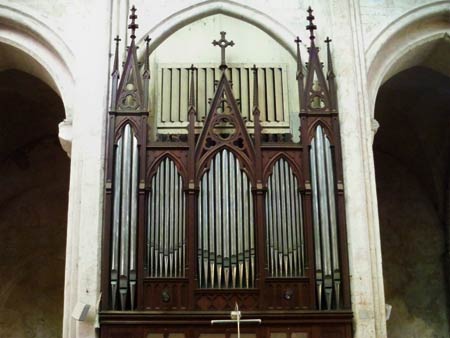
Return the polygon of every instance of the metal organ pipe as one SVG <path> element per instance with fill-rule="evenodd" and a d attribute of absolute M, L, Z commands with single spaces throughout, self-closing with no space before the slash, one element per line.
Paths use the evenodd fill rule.
<path fill-rule="evenodd" d="M 118 305 L 123 311 L 129 308 L 134 309 L 135 303 L 137 260 L 137 224 L 138 190 L 138 175 L 139 161 L 137 140 L 133 133 L 131 126 L 127 124 L 124 128 L 122 136 L 119 139 L 115 150 L 114 171 L 113 200 L 113 216 L 111 264 L 110 274 L 111 278 L 112 308 L 115 309 Z M 117 304 L 117 291 L 120 296 L 120 305 Z"/>
<path fill-rule="evenodd" d="M 255 266 L 255 252 L 253 209 L 253 198 L 251 190 L 251 184 L 246 174 L 240 167 L 239 161 L 232 152 L 224 149 L 211 160 L 209 170 L 201 177 L 198 205 L 198 222 L 199 246 L 198 251 L 199 287 L 204 288 L 250 288 L 254 286 Z"/>
<path fill-rule="evenodd" d="M 319 310 L 324 307 L 328 309 L 339 308 L 340 298 L 340 275 L 339 254 L 337 228 L 337 220 L 335 198 L 335 188 L 333 162 L 333 155 L 330 143 L 320 124 L 316 130 L 316 134 L 312 141 L 310 152 L 313 216 L 315 255 L 316 281 L 317 299 Z"/>
<path fill-rule="evenodd" d="M 266 196 L 266 238 L 267 236 L 266 249 L 270 277 L 297 277 L 304 276 L 304 251 L 303 228 L 301 204 L 301 197 L 298 187 L 298 181 L 289 164 L 285 159 L 281 158 L 273 166 L 272 173 L 268 180 L 268 188 Z"/>
<path fill-rule="evenodd" d="M 131 309 L 135 309 L 135 296 L 136 292 L 137 272 L 137 243 L 138 203 L 138 183 L 139 179 L 138 174 L 139 165 L 138 161 L 139 157 L 137 140 L 134 136 L 132 139 L 132 143 L 131 186 L 131 213 L 130 236 L 130 301 Z"/>
<path fill-rule="evenodd" d="M 184 277 L 185 255 L 185 222 L 184 215 L 185 199 L 183 191 L 183 182 L 175 164 L 171 159 L 165 158 L 159 165 L 155 175 L 152 177 L 151 184 L 152 188 L 148 196 L 148 207 L 149 213 L 147 223 L 148 244 L 149 250 L 147 254 L 149 276 L 159 278 Z"/>

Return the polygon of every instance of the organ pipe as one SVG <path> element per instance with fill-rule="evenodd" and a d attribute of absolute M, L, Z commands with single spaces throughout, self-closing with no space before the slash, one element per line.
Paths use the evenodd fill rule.
<path fill-rule="evenodd" d="M 135 305 L 135 299 L 137 275 L 137 225 L 138 191 L 138 175 L 139 161 L 137 140 L 133 133 L 131 126 L 127 124 L 123 130 L 123 134 L 119 139 L 115 150 L 114 171 L 113 218 L 111 263 L 110 276 L 112 307 L 120 306 L 122 310 L 129 308 L 134 309 Z M 120 297 L 120 304 L 117 304 L 117 293 Z"/>
<path fill-rule="evenodd" d="M 273 277 L 297 277 L 304 276 L 304 244 L 302 215 L 301 202 L 301 196 L 298 190 L 298 181 L 289 164 L 286 160 L 282 158 L 275 162 L 271 175 L 268 180 L 268 187 L 265 204 L 266 206 L 266 247 L 267 261 L 269 269 L 269 275 Z"/>
<path fill-rule="evenodd" d="M 338 252 L 337 224 L 335 194 L 335 185 L 333 163 L 333 155 L 330 143 L 320 124 L 311 143 L 310 156 L 312 193 L 315 257 L 316 279 L 317 301 L 319 309 L 326 308 L 326 309 L 339 308 L 341 275 Z"/>
<path fill-rule="evenodd" d="M 201 178 L 198 205 L 198 233 L 199 237 L 198 244 L 198 272 L 199 288 L 254 288 L 256 254 L 254 237 L 253 198 L 250 182 L 246 174 L 240 167 L 239 161 L 232 152 L 225 149 L 215 155 L 211 161 L 209 169 Z"/>
<path fill-rule="evenodd" d="M 148 196 L 148 210 L 147 231 L 148 249 L 147 256 L 149 267 L 149 276 L 157 278 L 184 277 L 185 257 L 185 220 L 184 216 L 185 202 L 182 179 L 178 172 L 176 165 L 171 159 L 165 158 L 160 164 L 155 174 L 152 178 L 151 183 L 152 188 Z"/>

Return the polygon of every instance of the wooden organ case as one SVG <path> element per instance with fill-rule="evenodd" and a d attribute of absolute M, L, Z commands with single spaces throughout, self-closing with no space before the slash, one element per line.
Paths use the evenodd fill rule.
<path fill-rule="evenodd" d="M 102 297 L 100 314 L 101 338 L 221 338 L 236 337 L 234 325 L 211 326 L 211 320 L 225 318 L 237 303 L 245 317 L 261 318 L 263 324 L 242 326 L 243 337 L 304 338 L 350 338 L 352 317 L 350 298 L 342 169 L 335 80 L 327 37 L 328 71 L 325 75 L 315 42 L 312 9 L 308 10 L 310 38 L 309 60 L 305 69 L 302 61 L 297 37 L 297 76 L 300 107 L 300 142 L 292 142 L 287 135 L 267 135 L 262 132 L 258 102 L 258 68 L 253 68 L 253 127 L 250 131 L 239 111 L 239 103 L 233 96 L 232 85 L 226 76 L 225 47 L 234 45 L 221 32 L 221 39 L 212 43 L 222 48 L 221 76 L 201 131 L 196 132 L 195 67 L 189 69 L 188 134 L 153 139 L 149 137 L 148 98 L 150 73 L 148 60 L 150 39 L 146 38 L 146 60 L 141 70 L 138 63 L 135 42 L 136 10 L 134 6 L 130 17 L 131 41 L 119 83 L 118 51 L 119 41 L 117 37 L 109 118 L 105 195 L 105 217 L 103 242 Z"/>

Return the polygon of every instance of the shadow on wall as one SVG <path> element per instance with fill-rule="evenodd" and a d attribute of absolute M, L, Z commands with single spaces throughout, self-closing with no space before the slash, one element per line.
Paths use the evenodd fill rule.
<path fill-rule="evenodd" d="M 424 67 L 416 67 L 400 73 L 383 85 L 379 92 L 376 107 L 376 118 L 380 124 L 380 128 L 375 138 L 374 149 L 381 235 L 386 303 L 393 305 L 391 317 L 387 323 L 389 338 L 433 338 L 448 337 L 449 332 L 448 287 L 445 279 L 444 254 L 446 245 L 445 240 L 445 212 L 446 190 L 449 175 L 450 127 L 450 78 Z"/>
<path fill-rule="evenodd" d="M 69 160 L 59 144 L 57 133 L 57 123 L 64 119 L 64 110 L 61 100 L 46 84 L 27 74 L 16 71 L 5 71 L 0 74 L 0 145 L 0 228 L 1 237 L 0 256 L 0 337 L 5 338 L 28 337 L 60 337 L 62 330 L 65 250 L 67 215 L 67 200 L 69 176 Z"/>

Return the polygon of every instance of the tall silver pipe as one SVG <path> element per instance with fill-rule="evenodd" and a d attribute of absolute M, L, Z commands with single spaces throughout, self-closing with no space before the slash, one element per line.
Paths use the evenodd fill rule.
<path fill-rule="evenodd" d="M 147 218 L 148 222 L 146 230 L 147 243 L 146 262 L 146 268 L 149 276 L 153 276 L 153 261 L 152 263 L 153 257 L 154 245 L 152 233 L 152 228 L 150 225 L 152 224 L 152 220 L 154 213 L 153 203 L 154 199 L 153 195 L 154 193 L 154 184 L 156 178 L 152 177 L 151 184 L 151 188 L 148 193 L 147 200 Z"/>
<path fill-rule="evenodd" d="M 222 157 L 225 151 L 223 151 L 215 157 L 215 185 L 217 193 L 215 200 L 216 202 L 216 210 L 217 216 L 215 224 L 216 232 L 215 243 L 216 241 L 216 257 L 215 255 L 216 267 L 217 279 L 218 287 L 221 288 L 221 278 L 223 263 L 223 224 L 225 215 L 222 210 L 228 202 L 226 200 L 227 196 L 222 193 L 222 185 L 226 179 L 222 173 Z"/>
<path fill-rule="evenodd" d="M 319 197 L 321 228 L 322 240 L 324 272 L 325 275 L 331 275 L 331 256 L 329 242 L 330 244 L 329 223 L 329 216 L 327 196 L 327 187 L 325 167 L 325 151 L 323 141 L 323 132 L 322 128 L 318 125 L 317 132 L 316 138 L 315 138 L 317 150 L 317 165 L 319 174 L 318 177 L 318 187 Z"/>
<path fill-rule="evenodd" d="M 215 245 L 215 221 L 216 217 L 214 208 L 215 206 L 214 200 L 217 196 L 210 195 L 208 200 L 210 204 L 209 207 L 210 212 L 209 227 L 209 258 L 210 280 L 210 284 L 213 289 L 214 287 L 214 283 L 215 261 L 216 250 Z M 211 189 L 211 187 L 214 187 L 215 182 L 214 178 L 215 164 L 213 160 L 210 167 L 208 183 L 208 189 Z"/>
<path fill-rule="evenodd" d="M 203 243 L 202 252 L 204 276 L 205 280 L 204 283 L 204 287 L 207 287 L 208 279 L 208 268 L 209 250 L 208 246 L 209 238 L 209 228 L 208 230 L 209 219 L 211 211 L 208 207 L 209 196 L 208 195 L 208 176 L 204 174 L 202 181 L 202 191 L 201 189 L 202 197 L 202 214 L 204 214 L 204 221 L 201 230 L 203 238 Z"/>
<path fill-rule="evenodd" d="M 283 236 L 282 233 L 281 204 L 281 188 L 280 183 L 281 179 L 280 174 L 280 163 L 281 162 L 277 161 L 276 166 L 276 171 L 275 175 L 276 187 L 275 193 L 276 205 L 276 212 L 277 216 L 276 221 L 276 236 L 277 246 L 276 250 L 278 258 L 277 265 L 277 273 L 279 270 L 279 276 L 282 276 L 283 266 L 282 240 Z"/>
<path fill-rule="evenodd" d="M 179 218 L 180 220 L 179 209 L 180 197 L 179 193 L 180 189 L 179 184 L 179 178 L 177 174 L 177 170 L 175 165 L 176 164 L 172 163 L 173 169 L 173 175 L 174 189 L 173 194 L 174 198 L 174 216 L 173 223 L 174 221 L 173 230 L 174 233 L 173 238 L 173 245 L 174 265 L 173 270 L 174 268 L 173 275 L 175 276 L 179 276 L 179 261 L 178 259 L 179 255 L 179 251 L 181 251 L 179 240 L 179 234 L 181 223 L 180 225 Z"/>
<path fill-rule="evenodd" d="M 226 149 L 222 153 L 223 158 L 222 161 L 222 168 L 221 172 L 222 178 L 222 186 L 223 192 L 222 194 L 224 203 L 223 204 L 223 218 L 222 216 L 223 224 L 223 256 L 224 260 L 230 256 L 230 248 L 229 250 L 230 242 L 230 224 L 231 220 L 230 217 L 230 213 L 232 197 L 230 194 L 230 180 L 232 175 L 232 171 L 234 166 L 234 162 L 232 161 L 229 162 L 229 153 Z"/>
<path fill-rule="evenodd" d="M 238 161 L 234 157 L 231 151 L 228 155 L 228 161 L 230 165 L 230 173 L 229 178 L 230 182 L 230 205 L 229 209 L 230 221 L 229 238 L 230 256 L 229 261 L 226 265 L 228 269 L 231 269 L 232 288 L 236 288 L 237 259 L 237 228 L 236 223 L 240 221 L 236 219 L 236 198 L 235 200 L 236 192 L 236 169 L 238 165 Z M 229 274 L 225 272 L 226 284 L 229 282 Z"/>
<path fill-rule="evenodd" d="M 250 248 L 249 241 L 250 231 L 249 233 L 250 223 L 248 209 L 243 209 L 244 217 L 244 225 L 243 223 L 244 231 L 244 257 L 245 261 L 244 265 L 245 277 L 245 287 L 248 287 L 250 276 L 249 274 L 250 270 Z M 248 201 L 248 180 L 246 175 L 242 172 L 242 181 L 243 189 L 242 191 L 243 201 Z"/>
<path fill-rule="evenodd" d="M 289 267 L 288 265 L 289 276 L 291 277 L 298 274 L 296 267 L 294 264 L 294 251 L 295 229 L 294 231 L 295 223 L 295 198 L 293 190 L 293 173 L 288 164 L 285 160 L 284 162 L 286 177 L 286 203 L 288 216 L 287 218 L 288 222 L 287 227 L 288 251 L 288 257 Z"/>
<path fill-rule="evenodd" d="M 287 248 L 288 250 L 287 231 L 287 214 L 286 210 L 287 206 L 286 195 L 286 183 L 285 181 L 286 175 L 284 163 L 286 161 L 282 160 L 279 161 L 280 167 L 280 192 L 281 214 L 282 241 L 281 243 L 282 247 L 283 265 L 283 275 L 288 277 L 288 255 Z"/>
<path fill-rule="evenodd" d="M 158 276 L 163 277 L 164 275 L 164 237 L 165 215 L 165 161 L 162 161 L 160 167 L 161 171 L 160 180 L 159 185 L 160 183 L 160 201 L 159 205 L 160 221 L 158 225 L 158 232 L 159 236 L 158 241 L 158 245 L 159 249 L 158 254 Z"/>
<path fill-rule="evenodd" d="M 200 186 L 201 186 L 198 197 L 199 199 L 197 205 L 197 217 L 198 221 L 197 230 L 198 248 L 197 253 L 197 261 L 198 279 L 199 287 L 202 287 L 203 279 L 203 266 L 202 268 L 203 260 L 203 256 L 204 240 L 205 236 L 203 232 L 203 228 L 204 226 L 203 221 L 203 217 L 205 210 L 203 210 L 203 204 L 205 200 L 204 193 L 204 189 L 205 181 L 204 176 L 200 182 Z"/>
<path fill-rule="evenodd" d="M 316 273 L 322 271 L 322 267 L 321 242 L 320 230 L 319 209 L 318 190 L 317 177 L 316 148 L 315 144 L 315 140 L 312 141 L 310 154 L 311 172 L 312 195 L 313 217 L 314 239 L 315 257 L 315 261 Z"/>
<path fill-rule="evenodd" d="M 169 195 L 168 209 L 167 230 L 167 234 L 166 238 L 168 262 L 167 267 L 168 272 L 167 275 L 168 277 L 172 277 L 173 262 L 173 242 L 174 234 L 173 236 L 174 221 L 173 216 L 175 212 L 173 208 L 175 197 L 174 190 L 173 171 L 172 162 L 170 162 L 166 158 L 168 175 L 168 180 L 166 183 L 166 195 Z"/>
<path fill-rule="evenodd" d="M 254 220 L 253 194 L 251 189 L 251 185 L 250 181 L 246 177 L 247 181 L 247 186 L 249 206 L 248 210 L 250 223 L 249 222 L 250 230 L 250 255 L 251 253 L 250 262 L 251 269 L 250 274 L 250 283 L 247 282 L 246 288 L 254 287 L 254 281 L 256 269 L 256 255 L 255 240 L 255 236 L 254 227 L 255 229 Z"/>
<path fill-rule="evenodd" d="M 238 239 L 237 252 L 237 272 L 235 272 L 239 274 L 239 287 L 242 288 L 243 286 L 243 279 L 244 257 L 244 241 L 242 240 L 244 236 L 243 229 L 243 211 L 244 205 L 242 195 L 243 186 L 242 185 L 242 176 L 244 175 L 239 166 L 239 162 L 237 162 L 236 177 L 236 184 L 237 190 L 236 188 L 237 211 L 237 230 L 238 234 L 237 235 Z"/>
<path fill-rule="evenodd" d="M 268 267 L 268 271 L 272 273 L 271 258 L 272 242 L 271 233 L 270 228 L 271 230 L 271 208 L 269 207 L 270 195 L 269 197 L 270 191 L 270 186 L 271 176 L 268 181 L 268 184 L 269 188 L 266 194 L 265 202 L 266 218 L 266 254 Z"/>
<path fill-rule="evenodd" d="M 337 223 L 336 214 L 334 181 L 333 164 L 332 159 L 331 146 L 328 138 L 324 135 L 325 152 L 326 170 L 326 175 L 328 183 L 328 189 L 327 193 L 329 209 L 331 240 L 332 250 L 333 270 L 339 270 L 338 244 L 337 231 Z"/>
<path fill-rule="evenodd" d="M 124 311 L 126 307 L 126 300 L 128 292 L 129 272 L 129 248 L 130 226 L 131 212 L 130 208 L 131 200 L 131 164 L 132 150 L 131 127 L 127 124 L 124 129 L 124 133 L 123 137 L 124 141 L 123 158 L 123 174 L 121 202 L 121 208 L 120 251 L 119 274 L 120 272 L 119 281 L 119 291 L 121 299 L 121 307 Z"/>
<path fill-rule="evenodd" d="M 303 236 L 304 228 L 303 230 L 302 204 L 301 195 L 298 189 L 298 182 L 296 178 L 294 178 L 294 187 L 293 187 L 295 199 L 295 213 L 296 221 L 295 225 L 296 233 L 296 241 L 297 259 L 299 263 L 299 274 L 303 276 L 304 274 L 304 243 Z"/>
<path fill-rule="evenodd" d="M 154 231 L 155 223 L 155 205 L 154 201 L 156 200 L 155 193 L 156 175 L 152 177 L 151 186 L 152 187 L 149 193 L 147 201 L 147 208 L 148 212 L 147 221 L 147 229 L 148 261 L 148 275 L 152 277 L 153 275 L 154 263 L 153 263 L 155 247 L 155 239 L 154 241 L 155 235 Z"/>
<path fill-rule="evenodd" d="M 122 181 L 121 183 L 122 173 L 122 164 L 123 140 L 124 139 L 120 138 L 116 149 L 115 156 L 114 188 L 113 193 L 113 216 L 112 239 L 111 264 L 111 280 L 112 308 L 115 309 L 116 305 L 116 299 L 118 278 L 119 254 L 118 250 L 119 248 L 120 219 L 120 211 L 121 191 Z"/>
<path fill-rule="evenodd" d="M 271 224 L 271 241 L 272 245 L 271 256 L 272 276 L 278 276 L 277 261 L 278 260 L 277 255 L 278 255 L 277 250 L 278 245 L 277 240 L 277 232 L 276 221 L 277 217 L 276 202 L 275 192 L 276 188 L 275 176 L 276 166 L 274 166 L 272 175 L 270 177 L 270 205 L 269 209 L 272 217 L 270 218 Z"/>
<path fill-rule="evenodd" d="M 165 197 L 165 204 L 164 213 L 165 211 L 164 220 L 164 234 L 163 238 L 164 254 L 164 276 L 169 278 L 169 244 L 170 239 L 169 237 L 170 215 L 172 212 L 172 210 L 169 211 L 169 207 L 171 198 L 170 197 L 170 193 L 166 193 L 169 190 L 170 180 L 170 169 L 167 157 L 164 162 L 165 162 L 165 176 L 164 183 L 166 192 L 164 195 Z"/>
<path fill-rule="evenodd" d="M 179 181 L 178 188 L 179 186 L 178 193 L 180 201 L 178 214 L 180 215 L 179 226 L 179 234 L 178 236 L 180 240 L 180 244 L 179 263 L 180 268 L 179 269 L 179 276 L 184 278 L 184 268 L 186 265 L 186 226 L 185 228 L 186 220 L 186 201 L 184 196 L 183 185 L 183 181 L 182 177 L 178 174 L 178 183 Z"/>
<path fill-rule="evenodd" d="M 138 191 L 139 179 L 138 175 L 139 161 L 138 146 L 136 137 L 132 136 L 132 166 L 131 173 L 132 171 L 131 184 L 131 213 L 130 236 L 130 301 L 131 309 L 133 310 L 135 306 L 135 288 L 137 277 L 137 223 L 138 201 Z"/>
<path fill-rule="evenodd" d="M 163 186 L 163 172 L 162 168 L 164 163 L 161 163 L 158 169 L 156 176 L 155 205 L 155 209 L 156 213 L 155 217 L 156 219 L 153 225 L 154 230 L 155 252 L 154 265 L 155 263 L 155 277 L 160 275 L 160 253 L 161 249 L 160 242 L 160 235 L 163 219 L 162 221 L 162 216 L 163 205 L 162 207 L 164 189 Z"/>

